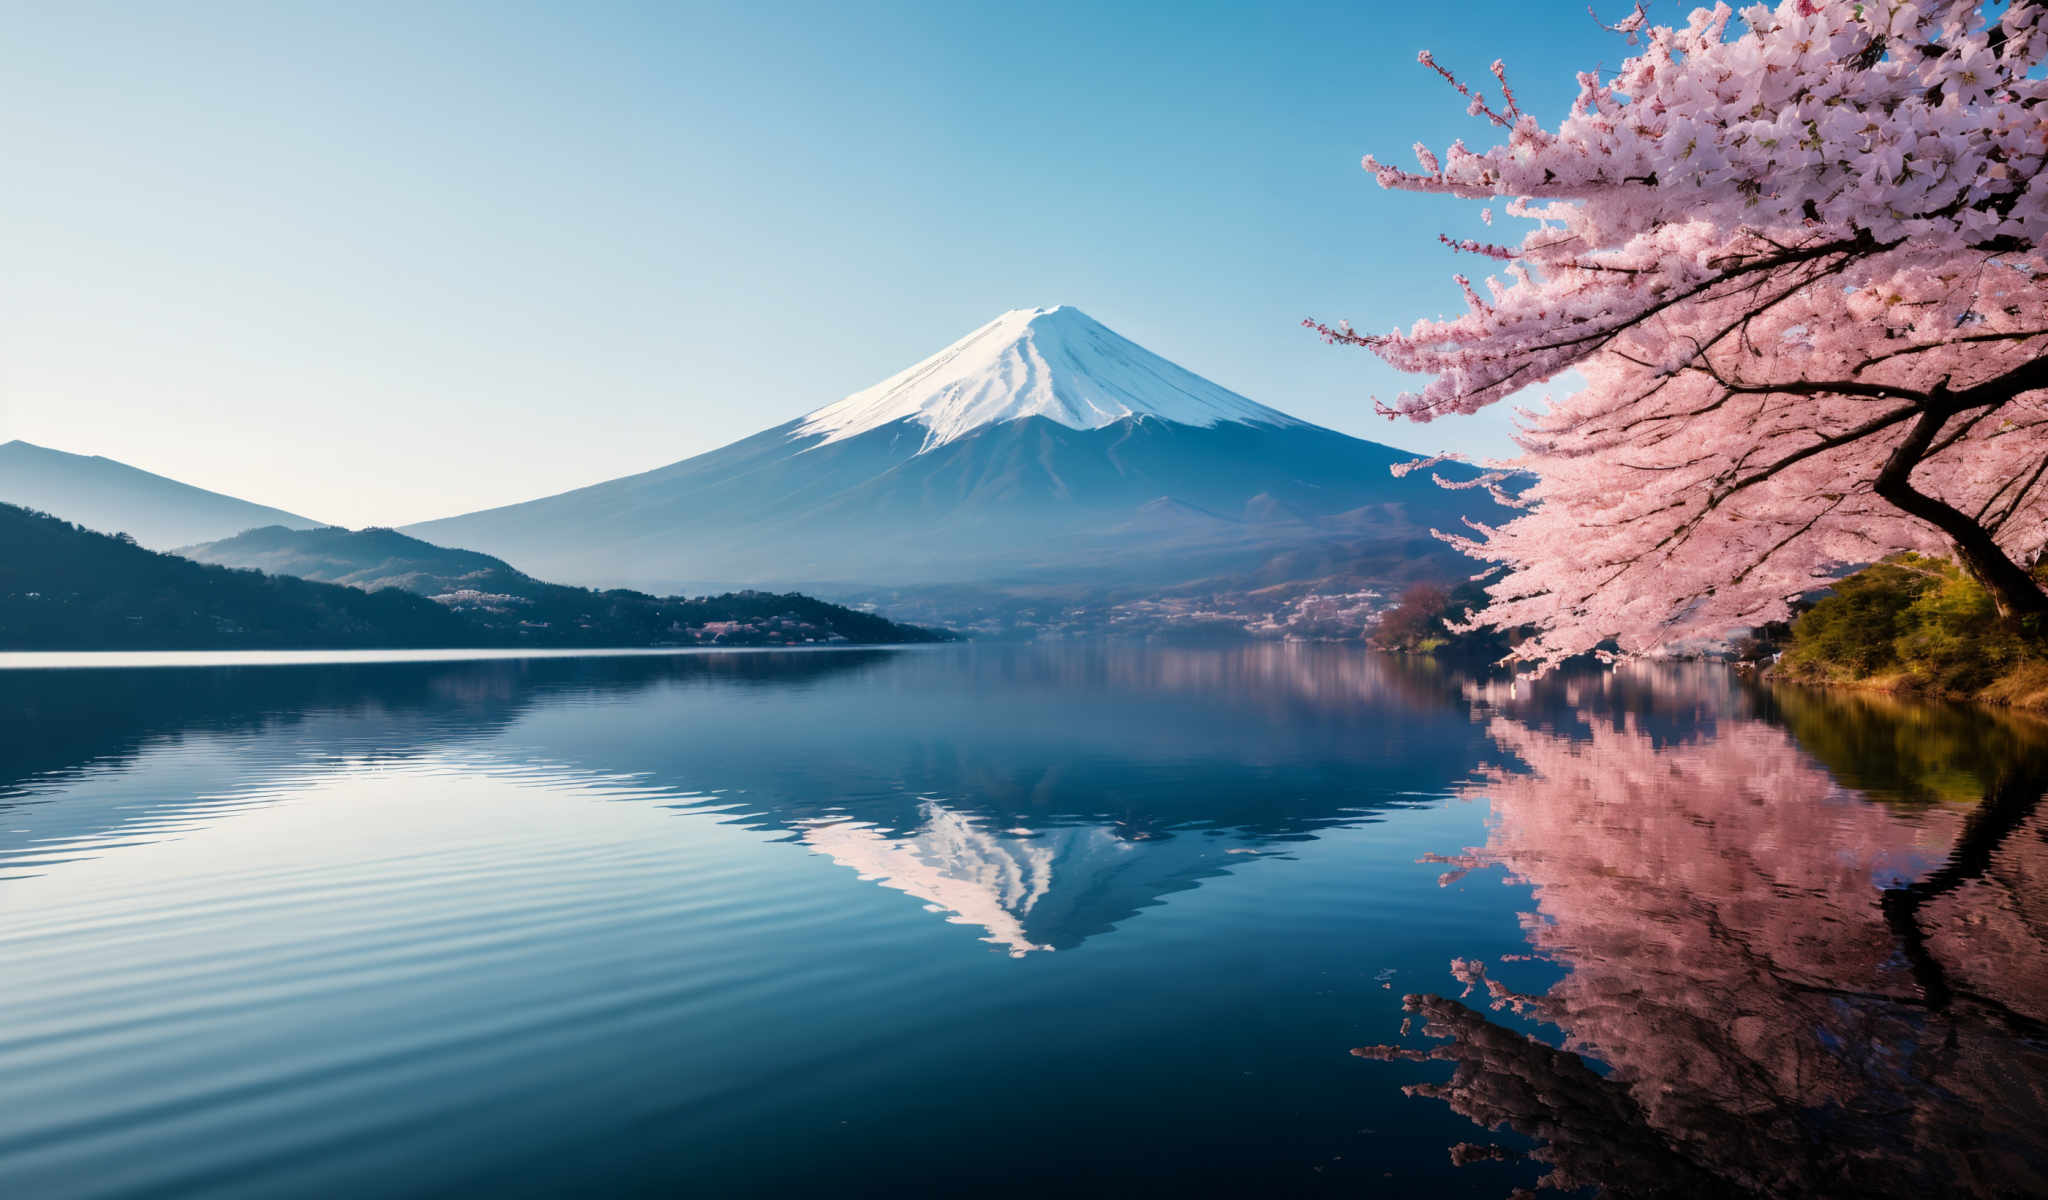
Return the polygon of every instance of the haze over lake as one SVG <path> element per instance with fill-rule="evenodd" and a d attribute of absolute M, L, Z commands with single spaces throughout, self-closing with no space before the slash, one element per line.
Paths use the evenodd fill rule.
<path fill-rule="evenodd" d="M 2018 1194 L 2048 1186 L 2048 957 L 2040 902 L 2048 742 L 2032 725 L 1978 713 L 1756 688 L 1717 667 L 1646 667 L 1508 685 L 1338 646 L 1266 645 L 1213 649 L 1059 646 L 272 664 L 215 655 L 215 665 L 1 671 L 0 902 L 0 1193 L 30 1197 L 642 1194 L 898 1194 L 1185 1193 L 1502 1195 L 1543 1175 L 1640 1191 L 1659 1180 L 1719 1194 Z M 1549 1162 L 1492 1161 L 1536 1146 Z"/>

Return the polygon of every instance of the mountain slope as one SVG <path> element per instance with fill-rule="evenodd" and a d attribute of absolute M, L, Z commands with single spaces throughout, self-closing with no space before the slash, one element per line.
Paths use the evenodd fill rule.
<path fill-rule="evenodd" d="M 438 559 L 451 581 L 494 584 L 511 590 L 492 593 L 468 585 L 432 597 L 394 587 L 375 590 L 211 564 L 154 551 L 22 507 L 0 505 L 0 649 L 377 648 L 420 647 L 610 647 L 707 644 L 770 645 L 812 642 L 926 642 L 945 636 L 803 596 L 753 592 L 688 600 L 619 592 L 599 593 L 534 581 L 501 563 L 481 573 L 468 570 L 476 556 L 429 546 L 407 551 L 417 562 Z M 334 563 L 351 557 L 346 539 L 363 538 L 362 559 L 390 562 L 392 532 L 292 531 L 275 527 L 250 535 L 274 560 L 289 557 L 279 546 L 304 538 L 313 545 L 306 557 Z"/>
<path fill-rule="evenodd" d="M 0 501 L 50 513 L 101 532 L 127 532 L 146 548 L 161 549 L 218 538 L 262 525 L 314 528 L 322 522 L 189 485 L 99 456 L 76 455 L 17 440 L 0 445 Z"/>
<path fill-rule="evenodd" d="M 179 551 L 197 561 L 373 590 L 390 587 L 422 596 L 463 615 L 482 635 L 544 645 L 600 645 L 781 644 L 815 642 L 903 643 L 942 640 L 944 635 L 801 595 L 752 591 L 694 598 L 649 595 L 627 590 L 596 591 L 538 580 L 491 556 L 434 545 L 389 529 L 350 530 L 333 527 L 297 531 L 273 525 Z"/>
<path fill-rule="evenodd" d="M 1416 551 L 1447 565 L 1452 555 L 1427 537 L 1431 528 L 1458 528 L 1462 517 L 1499 521 L 1504 513 L 1478 492 L 1446 492 L 1422 476 L 1394 479 L 1387 468 L 1411 455 L 1300 421 L 1234 394 L 1143 350 L 1069 307 L 1008 313 L 909 370 L 795 421 L 666 467 L 526 503 L 410 526 L 406 532 L 511 558 L 548 577 L 666 589 L 737 583 L 801 586 L 841 596 L 887 587 L 1056 583 L 1066 586 L 1156 587 L 1259 569 L 1287 547 L 1340 544 L 1354 561 L 1393 566 Z"/>
<path fill-rule="evenodd" d="M 472 629 L 459 615 L 424 598 L 397 591 L 367 593 L 358 589 L 205 565 L 154 551 L 23 508 L 0 504 L 0 542 L 9 549 L 0 559 L 0 649 L 101 649 L 420 647 L 476 644 Z"/>
<path fill-rule="evenodd" d="M 428 597 L 466 588 L 482 592 L 531 595 L 548 586 L 516 570 L 501 559 L 475 552 L 438 546 L 388 529 L 375 528 L 353 531 L 339 527 L 298 530 L 275 525 L 243 531 L 231 537 L 179 548 L 176 553 L 195 561 L 357 587 L 371 591 L 391 586 Z"/>

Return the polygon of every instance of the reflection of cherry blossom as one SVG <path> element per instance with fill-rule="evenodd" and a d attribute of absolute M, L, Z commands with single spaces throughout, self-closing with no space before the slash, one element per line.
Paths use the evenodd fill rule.
<path fill-rule="evenodd" d="M 1464 867 L 1498 864 L 1532 887 L 1537 910 L 1525 922 L 1532 947 L 1570 972 L 1543 995 L 1519 995 L 1472 961 L 1453 971 L 1497 1010 L 1516 1010 L 1561 1028 L 1564 1047 L 1555 1049 L 1443 997 L 1409 996 L 1407 1005 L 1446 1046 L 1362 1049 L 1366 1057 L 1447 1059 L 1457 1065 L 1450 1083 L 1417 1087 L 1489 1128 L 1505 1124 L 1538 1138 L 1553 1187 L 1602 1186 L 1615 1195 L 1819 1195 L 2040 1194 L 2048 1189 L 2048 816 L 2037 802 L 2048 781 L 2048 756 L 2039 751 L 2004 765 L 1982 805 L 1882 805 L 1842 787 L 1777 728 L 1750 719 L 1724 723 L 1714 736 L 1663 745 L 1624 721 L 1573 739 L 1499 719 L 1490 731 L 1528 770 L 1489 772 L 1471 787 L 1494 806 L 1488 844 L 1455 860 Z M 1604 1075 L 1587 1068 L 1580 1054 L 1612 1068 Z M 1468 1146 L 1460 1160 L 1496 1153 Z"/>

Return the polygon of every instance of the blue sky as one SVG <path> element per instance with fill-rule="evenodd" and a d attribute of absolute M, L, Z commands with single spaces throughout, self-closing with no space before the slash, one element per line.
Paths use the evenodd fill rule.
<path fill-rule="evenodd" d="M 1476 207 L 1380 191 L 1357 164 L 1365 151 L 1406 162 L 1411 143 L 1486 142 L 1492 132 L 1413 59 L 1423 47 L 1474 79 L 1503 56 L 1525 106 L 1552 120 L 1569 104 L 1575 72 L 1626 56 L 1576 0 L 1470 0 L 1463 4 L 777 4 L 0 5 L 0 139 L 8 148 L 0 277 L 0 436 L 99 454 L 336 523 L 403 523 L 531 497 L 670 462 L 780 422 L 870 384 L 1010 308 L 1070 302 L 1150 348 L 1254 399 L 1355 434 L 1419 449 L 1505 450 L 1506 412 L 1418 428 L 1373 417 L 1370 400 L 1404 384 L 1363 352 L 1325 347 L 1297 325 L 1307 314 L 1379 329 L 1458 308 L 1454 262 L 1434 236 L 1477 230 Z"/>

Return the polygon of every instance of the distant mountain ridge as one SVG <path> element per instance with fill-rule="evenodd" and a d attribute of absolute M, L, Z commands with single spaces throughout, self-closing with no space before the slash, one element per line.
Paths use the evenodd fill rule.
<path fill-rule="evenodd" d="M 0 505 L 0 650 L 84 649 L 602 647 L 930 642 L 947 636 L 801 595 L 752 592 L 688 599 L 565 587 L 539 582 L 494 559 L 431 546 L 389 531 L 289 530 L 277 526 L 240 536 L 279 563 L 292 558 L 291 545 L 303 542 L 308 564 L 388 563 L 402 550 L 415 588 L 444 589 L 437 594 L 386 586 L 377 590 L 208 563 L 159 552 L 25 508 Z"/>
<path fill-rule="evenodd" d="M 144 547 L 160 550 L 223 537 L 258 526 L 279 525 L 297 529 L 316 528 L 324 523 L 281 510 L 213 492 L 99 456 L 78 455 L 16 440 L 0 444 L 0 502 L 29 507 L 104 533 L 126 532 Z"/>
<path fill-rule="evenodd" d="M 1371 573 L 1397 576 L 1420 554 L 1454 572 L 1454 554 L 1428 537 L 1431 529 L 1460 529 L 1462 519 L 1501 520 L 1506 513 L 1478 491 L 1446 492 L 1421 475 L 1396 480 L 1387 468 L 1413 455 L 1298 420 L 1222 388 L 1128 341 L 1071 307 L 1010 312 L 881 384 L 738 442 L 655 470 L 528 502 L 405 527 L 407 533 L 504 556 L 551 578 L 670 590 L 746 582 L 850 595 L 876 588 L 960 586 L 1162 587 L 1254 571 L 1299 546 L 1338 545 Z"/>
<path fill-rule="evenodd" d="M 224 562 L 321 580 L 439 595 L 464 589 L 501 596 L 540 582 L 507 562 L 563 584 L 665 595 L 762 588 L 815 595 L 990 636 L 1075 636 L 1104 632 L 1307 637 L 1358 636 L 1387 594 L 1421 578 L 1449 582 L 1472 568 L 1431 533 L 1514 516 L 1481 490 L 1445 491 L 1423 474 L 1395 479 L 1388 469 L 1412 454 L 1314 425 L 1219 386 L 1119 336 L 1075 308 L 1015 309 L 875 386 L 739 441 L 660 468 L 531 501 L 384 531 L 335 531 L 328 541 L 278 541 L 278 532 L 320 530 L 322 523 L 186 485 L 112 462 L 14 442 L 0 447 L 0 501 L 10 497 L 100 531 L 124 530 L 150 548 L 185 547 L 202 559 L 227 540 Z M 1470 478 L 1470 469 L 1451 463 L 1440 474 Z"/>

